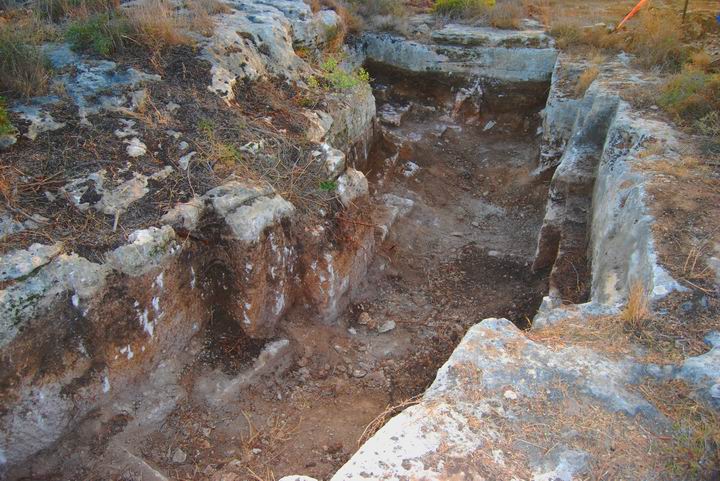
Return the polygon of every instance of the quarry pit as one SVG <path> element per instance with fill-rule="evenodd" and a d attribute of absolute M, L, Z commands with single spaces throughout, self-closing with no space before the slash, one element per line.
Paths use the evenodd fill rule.
<path fill-rule="evenodd" d="M 0 475 L 9 480 L 182 480 L 534 479 L 579 479 L 610 460 L 611 479 L 643 479 L 663 471 L 656 462 L 641 466 L 653 438 L 667 439 L 673 426 L 640 385 L 683 382 L 708 404 L 719 403 L 717 368 L 720 340 L 707 332 L 709 350 L 666 365 L 629 348 L 620 356 L 563 334 L 616 317 L 638 284 L 654 304 L 677 295 L 705 320 L 717 310 L 717 296 L 691 294 L 661 262 L 653 231 L 654 213 L 649 205 L 650 175 L 631 167 L 642 158 L 677 155 L 686 140 L 672 126 L 633 109 L 617 91 L 638 77 L 623 57 L 608 60 L 587 92 L 577 93 L 573 86 L 585 61 L 556 50 L 553 40 L 532 21 L 516 31 L 451 24 L 438 27 L 420 41 L 385 32 L 366 32 L 346 44 L 342 69 L 367 71 L 371 81 L 308 103 L 305 60 L 296 55 L 300 32 L 306 48 L 321 44 L 328 10 L 312 13 L 304 2 L 289 0 L 280 7 L 250 0 L 232 2 L 197 60 L 155 79 L 137 69 L 111 87 L 130 105 L 99 121 L 108 104 L 75 77 L 77 110 L 101 130 L 113 123 L 125 153 L 156 149 L 153 166 L 96 164 L 44 196 L 77 214 L 98 211 L 108 240 L 91 244 L 71 238 L 52 244 L 29 235 L 33 224 L 6 224 L 10 248 L 3 249 L 1 349 L 5 368 L 0 380 Z M 237 111 L 246 116 L 255 140 L 242 144 L 242 159 L 254 158 L 280 173 L 271 182 L 240 169 L 223 178 L 200 174 L 183 130 L 201 112 L 172 102 L 185 117 L 161 134 L 130 122 L 135 93 L 144 82 L 162 84 L 168 100 L 188 81 L 217 101 L 215 127 L 196 127 L 203 132 L 232 131 Z M 55 103 L 39 101 L 15 111 L 41 132 L 44 149 L 64 132 L 52 116 L 66 119 Z M 310 171 L 315 193 L 288 193 L 287 185 L 306 182 Z M 603 427 L 587 430 L 576 418 L 593 411 Z M 288 151 L 295 163 L 286 171 L 272 160 Z M 628 428 L 633 448 L 623 452 L 620 442 Z M 107 65 L 82 58 L 96 75 Z M 63 63 L 69 54 L 58 46 L 54 59 Z M 133 213 L 138 207 L 159 213 L 154 217 Z M 248 27 L 245 17 L 270 14 Z M 123 222 L 138 228 L 121 237 Z M 179 161 L 160 161 L 168 150 Z M 188 67 L 198 75 L 179 80 Z"/>

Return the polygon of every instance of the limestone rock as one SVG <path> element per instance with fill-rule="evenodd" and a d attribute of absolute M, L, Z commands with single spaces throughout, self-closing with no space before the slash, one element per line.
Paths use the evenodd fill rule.
<path fill-rule="evenodd" d="M 240 240 L 248 242 L 257 242 L 265 228 L 275 224 L 282 219 L 290 216 L 295 210 L 293 205 L 277 194 L 272 197 L 260 197 L 254 200 L 248 205 L 244 205 L 240 207 L 226 216 L 226 221 L 236 237 Z"/>
<path fill-rule="evenodd" d="M 322 142 L 325 136 L 332 126 L 334 120 L 332 116 L 320 110 L 313 111 L 304 111 L 303 114 L 309 121 L 310 125 L 308 129 L 307 136 L 308 140 L 312 142 L 318 143 Z"/>
<path fill-rule="evenodd" d="M 384 333 L 389 332 L 395 329 L 396 325 L 395 321 L 391 320 L 388 320 L 378 326 L 377 331 L 379 333 Z"/>
<path fill-rule="evenodd" d="M 230 101 L 234 96 L 233 87 L 240 80 L 251 80 L 270 75 L 282 75 L 291 79 L 300 79 L 311 74 L 311 67 L 294 53 L 293 42 L 312 47 L 324 42 L 327 34 L 326 26 L 335 24 L 337 20 L 333 14 L 323 11 L 313 14 L 309 6 L 300 0 L 283 0 L 270 3 L 259 0 L 234 0 L 231 4 L 235 11 L 218 18 L 214 33 L 204 49 L 202 56 L 211 63 L 212 84 L 208 88 Z"/>
<path fill-rule="evenodd" d="M 45 265 L 40 267 L 37 273 L 0 291 L 0 347 L 4 346 L 13 339 L 21 327 L 43 309 L 49 308 L 62 294 L 71 293 L 73 304 L 79 305 L 81 301 L 87 301 L 104 286 L 105 279 L 108 269 L 105 265 L 93 263 L 75 254 L 59 254 L 51 261 Z"/>
<path fill-rule="evenodd" d="M 455 75 L 474 76 L 483 76 L 500 81 L 546 81 L 550 78 L 557 55 L 556 50 L 550 46 L 551 41 L 545 34 L 534 32 L 507 32 L 460 25 L 449 25 L 447 28 L 434 32 L 433 37 L 437 43 L 426 43 L 406 39 L 393 34 L 369 32 L 362 35 L 362 44 L 367 58 L 375 61 L 392 65 L 414 72 L 441 72 Z"/>
<path fill-rule="evenodd" d="M 0 150 L 4 150 L 9 148 L 16 143 L 19 133 L 16 129 L 13 132 L 0 135 Z"/>
<path fill-rule="evenodd" d="M 170 226 L 166 225 L 159 228 L 153 227 L 135 231 L 128 236 L 129 244 L 119 247 L 109 254 L 108 259 L 112 267 L 132 277 L 142 275 L 159 266 L 167 259 L 176 254 L 179 250 L 174 230 Z"/>
<path fill-rule="evenodd" d="M 221 216 L 227 215 L 244 204 L 258 197 L 272 194 L 274 192 L 271 186 L 267 185 L 258 185 L 237 181 L 231 181 L 207 192 L 203 197 L 209 200 L 217 213 Z"/>
<path fill-rule="evenodd" d="M 194 230 L 197 226 L 204 209 L 204 202 L 200 197 L 196 196 L 185 203 L 178 203 L 172 208 L 161 218 L 161 222 L 177 228 L 182 228 L 190 231 Z"/>
<path fill-rule="evenodd" d="M 47 264 L 55 257 L 62 252 L 63 247 L 61 243 L 57 243 L 53 245 L 44 245 L 37 243 L 31 245 L 28 249 L 16 250 L 4 255 L 0 256 L 0 282 L 17 279 L 25 276 L 31 273 L 38 268 Z"/>
<path fill-rule="evenodd" d="M 369 191 L 368 182 L 363 173 L 349 167 L 344 174 L 338 178 L 338 184 L 337 189 L 341 202 L 345 207 L 349 207 L 356 199 L 367 196 Z"/>
<path fill-rule="evenodd" d="M 701 393 L 715 408 L 720 409 L 720 334 L 716 332 L 712 332 L 705 337 L 706 342 L 711 346 L 710 350 L 704 354 L 686 359 L 683 363 L 679 370 L 678 377 L 687 381 L 692 384 L 701 388 Z"/>
<path fill-rule="evenodd" d="M 467 46 L 476 46 L 514 48 L 549 48 L 553 46 L 553 40 L 542 30 L 507 30 L 458 24 L 448 24 L 440 29 L 432 32 L 431 37 L 436 43 Z"/>
<path fill-rule="evenodd" d="M 22 222 L 15 220 L 11 215 L 0 208 L 0 240 L 10 235 L 20 232 L 37 228 L 40 223 L 48 222 L 48 219 L 38 214 L 34 214 L 30 219 L 25 220 Z"/>
<path fill-rule="evenodd" d="M 632 416 L 638 413 L 662 425 L 664 419 L 649 403 L 625 386 L 641 382 L 644 370 L 625 361 L 612 361 L 584 348 L 568 347 L 554 350 L 530 340 L 507 319 L 486 319 L 469 330 L 450 358 L 437 373 L 437 377 L 420 402 L 394 417 L 361 447 L 357 453 L 332 477 L 332 481 L 347 481 L 359 479 L 386 480 L 414 479 L 443 480 L 462 472 L 463 479 L 574 479 L 584 474 L 592 461 L 592 454 L 573 442 L 575 438 L 570 434 L 544 449 L 514 440 L 541 422 L 545 431 L 555 429 L 556 423 L 571 413 L 566 409 L 549 409 L 569 400 L 563 393 L 572 390 L 572 398 L 589 401 L 598 412 L 610 416 L 619 411 Z M 635 422 L 632 417 L 621 414 L 616 418 L 630 426 Z"/>
<path fill-rule="evenodd" d="M 328 179 L 335 179 L 342 174 L 345 169 L 346 164 L 345 159 L 345 154 L 341 151 L 332 147 L 327 144 L 322 144 L 322 148 L 324 156 L 324 166 Z"/>
<path fill-rule="evenodd" d="M 147 151 L 147 146 L 141 141 L 137 137 L 133 137 L 128 143 L 126 150 L 127 154 L 132 157 L 139 157 L 144 155 Z"/>
<path fill-rule="evenodd" d="M 187 458 L 187 454 L 180 448 L 177 448 L 174 452 L 173 456 L 172 457 L 172 462 L 176 464 L 181 464 L 185 462 Z"/>
<path fill-rule="evenodd" d="M 380 122 L 386 125 L 397 127 L 401 125 L 403 117 L 409 110 L 409 106 L 394 106 L 390 104 L 386 104 L 377 112 Z"/>
<path fill-rule="evenodd" d="M 74 179 L 60 189 L 79 210 L 84 211 L 93 208 L 108 215 L 116 215 L 124 212 L 135 202 L 143 198 L 149 192 L 148 180 L 162 181 L 173 172 L 172 166 L 167 166 L 149 176 L 135 172 L 131 178 L 114 186 L 107 178 L 107 174 L 104 169 L 90 174 L 85 177 Z"/>
<path fill-rule="evenodd" d="M 24 136 L 31 140 L 35 140 L 37 136 L 43 133 L 57 130 L 63 128 L 66 124 L 62 122 L 56 122 L 50 113 L 42 110 L 40 106 L 36 105 L 19 105 L 12 109 L 14 111 L 18 113 L 23 120 L 30 122 L 28 129 Z"/>

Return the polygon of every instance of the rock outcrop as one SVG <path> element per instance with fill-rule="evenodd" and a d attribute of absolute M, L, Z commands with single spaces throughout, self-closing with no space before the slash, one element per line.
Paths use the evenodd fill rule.
<path fill-rule="evenodd" d="M 327 303 L 332 291 L 317 295 L 301 283 L 301 274 L 310 270 L 310 259 L 297 250 L 304 237 L 332 222 L 320 216 L 319 225 L 297 226 L 295 206 L 268 185 L 232 178 L 171 207 L 159 221 L 130 232 L 123 244 L 106 252 L 96 252 L 92 261 L 58 245 L 36 244 L 4 254 L 0 294 L 0 355 L 7 360 L 0 378 L 0 473 L 50 445 L 84 421 L 88 415 L 115 401 L 134 406 L 128 411 L 155 421 L 168 413 L 187 393 L 176 383 L 184 365 L 192 359 L 188 346 L 220 306 L 239 323 L 247 336 L 264 339 L 275 335 L 277 323 L 296 301 L 317 298 Z M 219 15 L 214 35 L 202 40 L 201 57 L 212 63 L 210 90 L 231 101 L 235 83 L 279 76 L 301 83 L 313 72 L 309 64 L 295 54 L 295 46 L 320 49 L 340 20 L 335 12 L 325 10 L 314 14 L 302 0 L 278 2 L 242 1 L 230 2 L 231 13 Z M 368 84 L 332 94 L 325 111 L 307 111 L 317 122 L 313 140 L 319 143 L 317 161 L 332 163 L 329 180 L 340 178 L 348 219 L 367 199 L 367 180 L 345 160 L 366 155 L 374 133 L 375 102 Z M 59 79 L 85 125 L 104 110 L 134 117 L 146 99 L 144 84 L 163 81 L 162 77 L 72 52 L 66 44 L 47 46 L 48 57 L 58 69 L 73 64 Z M 132 172 L 130 162 L 118 172 L 104 169 L 73 178 L 58 191 L 73 210 L 106 214 L 115 228 L 126 213 L 145 201 L 151 186 L 161 185 L 177 169 L 152 165 L 142 172 Z M 32 140 L 42 133 L 65 128 L 50 113 L 58 98 L 50 96 L 15 105 L 12 109 L 30 124 L 20 133 Z M 115 133 L 129 159 L 141 159 L 151 153 L 134 119 L 122 119 Z M 0 236 L 11 235 L 49 221 L 38 216 L 19 223 L 3 213 Z M 179 142 L 180 169 L 186 172 L 194 154 L 186 141 Z M 347 285 L 346 266 L 330 261 L 327 265 L 339 283 Z M 354 268 L 361 274 L 372 256 L 372 250 L 363 250 Z M 128 450 L 119 445 L 115 451 L 123 463 L 138 464 Z M 315 249 L 329 249 L 326 235 L 312 239 Z M 232 288 L 233 296 L 215 296 L 214 291 Z M 350 259 L 357 251 L 335 244 Z M 366 237 L 372 248 L 376 231 L 370 228 Z M 178 140 L 181 133 L 167 130 L 167 139 Z M 172 112 L 180 106 L 169 103 L 162 112 Z M 230 277 L 218 276 L 218 272 L 232 272 Z"/>

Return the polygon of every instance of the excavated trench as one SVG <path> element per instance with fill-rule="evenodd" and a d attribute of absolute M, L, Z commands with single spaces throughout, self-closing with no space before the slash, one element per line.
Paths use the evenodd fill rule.
<path fill-rule="evenodd" d="M 532 267 L 550 182 L 547 176 L 534 176 L 540 148 L 540 114 L 547 96 L 548 83 L 470 84 L 464 79 L 432 74 L 417 75 L 370 63 L 378 114 L 375 139 L 366 159 L 357 158 L 354 167 L 366 174 L 370 184 L 370 207 L 355 222 L 361 226 L 379 225 L 373 206 L 392 206 L 396 219 L 391 229 L 378 231 L 365 277 L 351 288 L 335 319 L 319 319 L 311 305 L 293 305 L 270 335 L 247 335 L 233 303 L 241 262 L 230 258 L 220 244 L 202 255 L 203 272 L 192 271 L 192 282 L 202 286 L 204 301 L 211 307 L 208 325 L 188 346 L 180 383 L 187 397 L 167 387 L 170 412 L 162 414 L 164 421 L 122 433 L 122 446 L 133 446 L 131 457 L 143 458 L 142 467 L 128 468 L 128 462 L 94 458 L 128 422 L 117 405 L 99 410 L 50 454 L 42 453 L 45 479 L 68 479 L 79 474 L 85 479 L 161 479 L 159 472 L 173 479 L 207 479 L 231 465 L 247 475 L 236 479 L 278 479 L 285 475 L 300 473 L 326 480 L 356 451 L 367 425 L 387 408 L 422 393 L 469 327 L 487 317 L 505 317 L 526 328 L 548 290 L 549 267 L 534 271 Z M 345 239 L 344 249 L 366 250 L 363 240 Z M 218 233 L 204 242 L 223 243 Z"/>

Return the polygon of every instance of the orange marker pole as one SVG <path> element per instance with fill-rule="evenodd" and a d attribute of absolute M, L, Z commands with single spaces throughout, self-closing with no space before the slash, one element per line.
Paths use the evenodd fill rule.
<path fill-rule="evenodd" d="M 623 19 L 618 25 L 615 29 L 615 30 L 619 30 L 623 25 L 623 24 L 634 16 L 649 0 L 640 0 L 637 4 Z"/>

